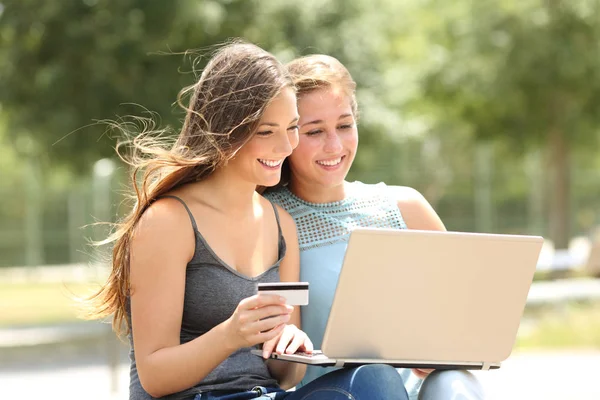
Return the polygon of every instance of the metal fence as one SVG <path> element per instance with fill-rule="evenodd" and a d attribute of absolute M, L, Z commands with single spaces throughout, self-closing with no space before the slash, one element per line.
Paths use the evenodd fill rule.
<path fill-rule="evenodd" d="M 78 181 L 59 186 L 44 184 L 33 170 L 23 174 L 23 185 L 14 188 L 0 187 L 0 197 L 3 205 L 0 209 L 0 267 L 79 263 L 87 263 L 99 256 L 98 250 L 88 244 L 89 240 L 100 240 L 108 233 L 107 226 L 93 226 L 95 222 L 114 221 L 122 208 L 125 173 L 109 160 L 100 160 L 95 164 L 93 174 Z M 547 223 L 544 208 L 545 195 L 540 185 L 533 184 L 539 171 L 528 172 L 519 164 L 497 165 L 493 168 L 483 169 L 476 165 L 469 171 L 453 171 L 452 182 L 436 192 L 418 169 L 405 168 L 395 179 L 403 184 L 418 187 L 434 205 L 449 230 L 478 232 L 519 233 L 547 235 Z M 574 169 L 571 183 L 572 235 L 590 236 L 600 219 L 600 171 Z M 375 183 L 378 176 L 390 175 L 374 168 L 367 173 L 352 174 L 353 178 Z"/>

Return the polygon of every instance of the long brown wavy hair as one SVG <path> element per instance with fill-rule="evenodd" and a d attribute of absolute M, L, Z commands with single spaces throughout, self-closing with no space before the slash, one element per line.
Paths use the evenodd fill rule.
<path fill-rule="evenodd" d="M 184 124 L 174 143 L 165 142 L 165 131 L 153 130 L 153 124 L 143 117 L 134 120 L 144 125 L 141 133 L 117 146 L 118 155 L 132 167 L 131 179 L 134 203 L 130 212 L 114 227 L 113 232 L 102 244 L 113 243 L 111 260 L 112 268 L 106 283 L 88 299 L 88 309 L 87 318 L 98 319 L 112 316 L 112 325 L 117 334 L 130 333 L 127 312 L 127 301 L 131 293 L 130 276 L 130 246 L 133 232 L 143 213 L 157 198 L 185 184 L 202 180 L 227 163 L 243 145 L 251 139 L 268 104 L 286 87 L 294 87 L 287 71 L 274 56 L 257 46 L 236 40 L 219 48 L 213 55 L 196 83 L 180 92 L 178 98 L 178 103 L 186 112 Z M 114 127 L 126 133 L 130 130 L 121 123 L 114 123 Z M 185 107 L 183 98 L 190 94 L 189 106 Z M 123 148 L 132 149 L 127 157 L 121 152 Z"/>

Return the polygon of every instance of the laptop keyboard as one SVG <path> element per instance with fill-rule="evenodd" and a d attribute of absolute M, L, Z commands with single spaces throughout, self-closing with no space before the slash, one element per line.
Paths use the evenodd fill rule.
<path fill-rule="evenodd" d="M 322 352 L 318 350 L 315 350 L 311 353 L 302 352 L 298 352 L 294 353 L 294 355 L 298 355 L 308 357 L 320 356 L 324 354 Z"/>

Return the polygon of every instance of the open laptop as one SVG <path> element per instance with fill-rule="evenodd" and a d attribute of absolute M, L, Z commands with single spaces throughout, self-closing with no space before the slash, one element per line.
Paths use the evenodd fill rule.
<path fill-rule="evenodd" d="M 356 228 L 351 234 L 320 351 L 316 351 L 311 355 L 302 354 L 284 355 L 273 354 L 271 358 L 322 366 L 352 366 L 373 363 L 382 363 L 404 368 L 465 369 L 496 369 L 511 353 L 543 243 L 543 237 L 529 236 L 367 228 Z M 260 350 L 253 350 L 253 354 L 260 355 Z"/>

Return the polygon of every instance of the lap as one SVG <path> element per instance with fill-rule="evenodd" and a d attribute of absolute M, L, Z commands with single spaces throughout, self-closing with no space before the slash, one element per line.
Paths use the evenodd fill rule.
<path fill-rule="evenodd" d="M 256 388 L 248 391 L 232 393 L 220 392 L 205 393 L 196 396 L 195 400 L 244 400 L 248 399 L 303 400 L 387 400 L 395 399 L 400 400 L 407 400 L 408 396 L 401 377 L 393 367 L 382 365 L 367 365 L 354 368 L 343 368 L 326 374 L 294 391 L 286 392 L 277 388 Z"/>
<path fill-rule="evenodd" d="M 404 400 L 408 398 L 402 379 L 393 367 L 382 365 L 367 365 L 354 368 L 343 368 L 326 374 L 302 387 L 294 392 L 290 392 L 284 399 L 289 400 L 319 400 L 323 399 L 340 400 L 356 399 L 361 400 L 376 400 L 393 399 Z"/>
<path fill-rule="evenodd" d="M 479 381 L 471 372 L 463 370 L 448 370 L 444 371 L 440 370 L 434 372 L 425 379 L 419 391 L 418 400 L 481 400 L 485 398 L 485 393 L 483 388 Z"/>

